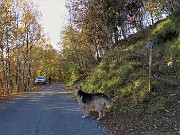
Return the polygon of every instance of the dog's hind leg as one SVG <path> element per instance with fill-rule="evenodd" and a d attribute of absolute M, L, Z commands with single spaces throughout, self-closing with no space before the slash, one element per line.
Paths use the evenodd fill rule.
<path fill-rule="evenodd" d="M 99 114 L 99 116 L 97 120 L 100 120 L 102 117 L 102 111 L 101 110 L 97 110 Z"/>
<path fill-rule="evenodd" d="M 106 114 L 106 109 L 103 109 L 103 118 Z"/>

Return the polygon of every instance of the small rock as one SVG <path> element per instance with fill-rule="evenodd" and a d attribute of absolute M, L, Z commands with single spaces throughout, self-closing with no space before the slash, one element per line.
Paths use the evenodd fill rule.
<path fill-rule="evenodd" d="M 180 100 L 178 101 L 177 102 L 177 106 L 180 106 Z"/>
<path fill-rule="evenodd" d="M 130 131 L 133 131 L 135 129 L 130 129 Z"/>
<path fill-rule="evenodd" d="M 168 95 L 171 97 L 178 95 L 175 93 L 173 93 Z"/>
<path fill-rule="evenodd" d="M 157 129 L 157 125 L 153 125 L 154 128 Z"/>
<path fill-rule="evenodd" d="M 170 111 L 166 109 L 165 112 L 167 113 L 171 112 Z"/>
<path fill-rule="evenodd" d="M 180 128 L 176 128 L 175 126 L 174 130 L 178 133 L 176 134 L 180 135 Z"/>

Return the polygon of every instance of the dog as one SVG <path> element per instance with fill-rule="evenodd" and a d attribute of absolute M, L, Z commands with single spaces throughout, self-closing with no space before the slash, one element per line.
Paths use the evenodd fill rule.
<path fill-rule="evenodd" d="M 82 118 L 87 118 L 85 117 L 89 116 L 89 109 L 94 109 L 94 107 L 99 114 L 99 116 L 97 120 L 99 120 L 103 117 L 102 116 L 104 117 L 106 112 L 105 106 L 108 104 L 112 106 L 115 104 L 115 100 L 113 99 L 109 99 L 108 96 L 102 93 L 87 93 L 82 90 L 82 87 L 80 87 L 76 92 L 75 94 L 76 96 L 80 106 L 82 110 L 84 115 L 83 114 Z"/>

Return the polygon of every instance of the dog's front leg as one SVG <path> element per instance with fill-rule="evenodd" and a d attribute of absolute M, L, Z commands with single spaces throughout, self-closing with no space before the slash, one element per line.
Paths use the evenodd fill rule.
<path fill-rule="evenodd" d="M 84 107 L 82 107 L 82 109 L 84 116 L 83 114 L 82 118 L 86 118 L 88 116 L 87 111 L 88 110 Z"/>

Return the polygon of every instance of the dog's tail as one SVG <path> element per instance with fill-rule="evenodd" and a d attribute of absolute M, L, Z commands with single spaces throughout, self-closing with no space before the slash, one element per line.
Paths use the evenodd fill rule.
<path fill-rule="evenodd" d="M 115 99 L 111 98 L 112 99 L 108 98 L 108 96 L 104 95 L 103 95 L 104 103 L 111 106 L 114 106 L 116 103 Z"/>

